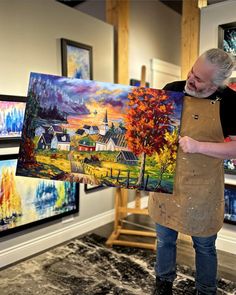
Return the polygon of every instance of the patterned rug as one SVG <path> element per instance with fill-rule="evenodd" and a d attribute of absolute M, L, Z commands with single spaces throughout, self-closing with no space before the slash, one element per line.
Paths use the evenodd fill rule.
<path fill-rule="evenodd" d="M 0 271 L 0 295 L 37 295 L 96 295 L 114 294 L 125 295 L 139 295 L 152 294 L 155 277 L 154 270 L 155 253 L 153 251 L 134 248 L 118 247 L 108 248 L 104 245 L 105 239 L 93 234 L 80 238 L 75 239 L 67 243 L 57 247 L 37 256 Z M 174 295 L 190 295 L 194 294 L 194 273 L 187 267 L 178 267 L 178 275 L 174 285 Z M 219 288 L 218 294 L 236 294 L 236 283 L 231 282 L 224 280 L 219 280 L 218 284 Z"/>

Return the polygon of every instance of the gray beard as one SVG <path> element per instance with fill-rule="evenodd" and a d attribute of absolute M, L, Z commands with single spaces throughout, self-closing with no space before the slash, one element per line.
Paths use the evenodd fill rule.
<path fill-rule="evenodd" d="M 215 92 L 216 91 L 211 91 L 199 93 L 195 91 L 193 91 L 187 88 L 187 84 L 186 82 L 184 89 L 187 95 L 188 93 L 191 96 L 198 98 L 205 98 L 209 96 Z"/>

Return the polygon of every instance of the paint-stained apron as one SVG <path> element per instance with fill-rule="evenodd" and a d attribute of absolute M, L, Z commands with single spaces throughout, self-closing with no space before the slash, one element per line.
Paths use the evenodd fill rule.
<path fill-rule="evenodd" d="M 217 233 L 223 225 L 224 211 L 224 178 L 223 161 L 219 159 L 201 154 L 184 153 L 179 147 L 177 155 L 176 171 L 174 185 L 173 194 L 155 193 L 150 193 L 148 208 L 150 215 L 155 222 L 185 234 L 193 236 L 201 236 L 199 237 L 209 236 Z M 184 101 L 180 133 L 181 137 L 187 135 L 199 141 L 216 142 L 223 142 L 224 138 L 220 121 L 219 110 L 219 101 L 212 101 L 208 99 L 203 99 L 188 97 L 184 97 Z"/>

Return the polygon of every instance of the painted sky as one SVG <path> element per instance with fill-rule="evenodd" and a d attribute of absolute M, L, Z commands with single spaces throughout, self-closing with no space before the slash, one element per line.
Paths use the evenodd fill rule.
<path fill-rule="evenodd" d="M 4 111 L 10 112 L 10 111 L 14 109 L 24 111 L 25 109 L 25 105 L 27 105 L 23 102 L 18 102 L 4 101 L 0 101 L 0 108 L 1 112 Z"/>
<path fill-rule="evenodd" d="M 95 110 L 99 113 L 104 113 L 106 109 L 110 117 L 121 117 L 122 115 L 127 113 L 128 93 L 135 87 L 118 84 L 109 83 L 71 78 L 40 74 L 35 73 L 31 73 L 29 91 L 30 91 L 33 86 L 35 92 L 39 95 L 40 105 L 46 107 L 50 107 L 55 105 L 63 112 L 67 112 L 67 108 L 76 104 L 79 105 L 85 104 L 87 108 L 91 113 Z M 167 91 L 170 97 L 169 99 L 173 101 L 175 105 L 176 111 L 174 115 L 176 119 L 180 119 L 181 113 L 183 93 Z M 158 89 L 156 93 L 158 98 Z"/>
<path fill-rule="evenodd" d="M 15 160 L 0 160 L 0 177 L 2 173 L 2 169 L 5 167 L 6 168 L 8 168 L 12 167 L 13 163 L 12 165 L 13 161 L 17 161 Z"/>
<path fill-rule="evenodd" d="M 128 86 L 117 84 L 78 79 L 61 77 L 56 76 L 31 73 L 29 91 L 34 87 L 34 92 L 38 94 L 41 106 L 48 107 L 56 105 L 61 111 L 66 112 L 68 107 L 77 104 L 77 105 L 85 103 L 87 108 L 91 111 L 95 110 L 99 111 L 106 108 L 108 112 L 112 111 L 120 114 L 126 111 L 128 99 L 127 98 L 128 93 L 132 88 L 132 86 Z"/>

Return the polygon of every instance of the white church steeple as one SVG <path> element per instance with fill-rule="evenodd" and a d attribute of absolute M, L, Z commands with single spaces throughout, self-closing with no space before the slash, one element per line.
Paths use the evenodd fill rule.
<path fill-rule="evenodd" d="M 100 126 L 99 131 L 100 129 L 100 134 L 102 135 L 106 135 L 106 134 L 109 129 L 108 123 L 108 119 L 107 110 L 106 110 L 102 125 Z"/>

